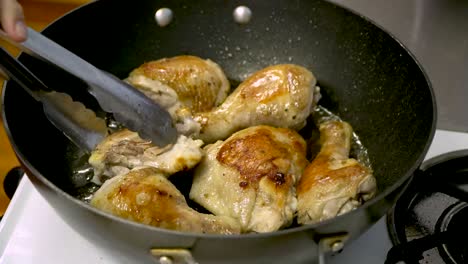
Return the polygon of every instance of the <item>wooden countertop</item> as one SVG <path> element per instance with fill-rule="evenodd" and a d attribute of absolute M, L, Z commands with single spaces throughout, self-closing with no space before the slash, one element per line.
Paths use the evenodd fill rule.
<path fill-rule="evenodd" d="M 23 8 L 26 20 L 26 24 L 35 30 L 40 31 L 56 19 L 68 12 L 91 0 L 21 0 L 19 1 Z M 0 116 L 0 199 L 0 216 L 3 215 L 8 205 L 9 200 L 3 189 L 3 181 L 6 174 L 13 168 L 19 165 L 15 155 L 12 149 L 4 128 L 3 123 Z M 5 42 L 0 40 L 0 46 L 4 47 L 12 54 L 16 56 L 19 54 L 19 50 Z M 0 78 L 0 92 L 1 92 L 4 80 Z"/>

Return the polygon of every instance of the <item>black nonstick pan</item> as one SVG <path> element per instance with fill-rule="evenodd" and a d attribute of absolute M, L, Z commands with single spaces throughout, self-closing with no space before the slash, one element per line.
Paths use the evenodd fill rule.
<path fill-rule="evenodd" d="M 123 263 L 146 263 L 182 259 L 188 264 L 191 257 L 200 263 L 314 263 L 321 255 L 340 249 L 362 233 L 384 215 L 392 206 L 411 178 L 412 174 L 420 165 L 433 138 L 436 120 L 436 108 L 434 96 L 428 79 L 417 61 L 399 41 L 367 19 L 346 9 L 322 0 L 192 1 L 172 1 L 144 0 L 136 1 L 103 0 L 93 2 L 64 16 L 45 29 L 42 33 L 94 65 L 123 79 L 133 69 L 147 61 L 184 54 L 188 54 L 211 59 L 221 66 L 234 86 L 255 71 L 273 64 L 292 63 L 301 65 L 311 70 L 317 78 L 322 94 L 320 104 L 350 123 L 367 148 L 377 181 L 379 193 L 375 197 L 356 210 L 314 225 L 300 226 L 266 234 L 220 235 L 190 234 L 147 226 L 121 219 L 95 209 L 75 197 L 76 193 L 69 175 L 74 161 L 72 143 L 46 119 L 40 105 L 12 81 L 5 86 L 3 97 L 3 117 L 16 154 L 34 185 L 65 221 L 85 237 L 121 258 Z M 66 91 L 92 108 L 97 103 L 80 89 L 83 84 L 52 67 L 23 54 L 18 58 L 49 86 Z M 173 17 L 169 24 L 162 27 L 155 20 L 155 12 L 162 7 L 172 9 Z M 234 9 L 242 4 L 251 10 L 251 17 L 248 23 L 237 23 L 233 16 Z"/>

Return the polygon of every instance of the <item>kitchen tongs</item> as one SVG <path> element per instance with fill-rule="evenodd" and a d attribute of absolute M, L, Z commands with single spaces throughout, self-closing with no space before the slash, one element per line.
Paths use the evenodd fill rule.
<path fill-rule="evenodd" d="M 77 77 L 88 84 L 88 92 L 94 96 L 103 110 L 112 114 L 116 121 L 131 130 L 138 132 L 141 137 L 152 141 L 155 145 L 163 146 L 176 142 L 177 132 L 172 122 L 171 117 L 168 112 L 141 92 L 130 85 L 114 76 L 95 67 L 66 49 L 32 29 L 28 27 L 28 37 L 26 41 L 21 43 L 10 42 L 29 54 L 52 64 Z M 73 112 L 83 110 L 90 119 L 91 115 L 81 103 L 72 104 L 75 108 L 66 106 L 74 100 L 61 93 L 45 93 L 47 87 L 18 61 L 9 55 L 6 51 L 2 49 L 2 68 L 9 76 L 27 90 L 31 95 L 44 104 L 44 109 L 49 119 L 71 139 L 70 131 L 63 131 L 61 125 L 56 123 L 64 118 L 70 117 Z M 58 121 L 57 116 L 51 117 L 51 107 L 56 111 L 66 111 Z M 98 137 L 93 140 L 87 140 L 86 146 L 87 150 L 95 145 Z M 81 133 L 78 129 L 73 137 L 79 137 Z M 0 31 L 0 35 L 9 41 L 4 32 Z M 78 144 L 76 138 L 71 140 Z M 37 92 L 38 88 L 43 92 Z"/>
<path fill-rule="evenodd" d="M 105 120 L 96 116 L 92 110 L 86 108 L 82 103 L 75 101 L 67 94 L 53 91 L 49 88 L 35 76 L 23 65 L 2 48 L 0 48 L 0 67 L 2 75 L 7 79 L 15 81 L 19 85 L 36 100 L 42 103 L 44 112 L 49 121 L 67 136 L 73 142 L 81 149 L 89 153 L 95 148 L 97 144 L 103 140 L 107 135 L 108 131 Z"/>

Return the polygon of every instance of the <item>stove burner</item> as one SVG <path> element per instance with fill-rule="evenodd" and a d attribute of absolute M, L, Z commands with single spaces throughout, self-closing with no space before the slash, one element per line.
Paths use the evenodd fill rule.
<path fill-rule="evenodd" d="M 467 230 L 468 220 L 468 204 L 463 202 L 459 202 L 448 208 L 444 213 L 437 224 L 437 228 L 439 232 L 451 232 L 456 233 L 462 230 Z M 441 245 L 438 249 L 442 257 L 446 263 L 468 263 L 468 248 L 466 243 L 462 243 L 455 241 L 449 241 Z M 461 238 L 462 239 L 466 238 L 463 235 Z M 459 233 L 460 236 L 464 233 Z"/>
<path fill-rule="evenodd" d="M 410 184 L 395 206 L 393 210 L 388 216 L 388 230 L 394 246 L 388 253 L 386 263 L 432 263 L 448 263 L 453 264 L 468 263 L 468 168 L 468 150 L 448 153 L 426 161 L 415 174 Z"/>

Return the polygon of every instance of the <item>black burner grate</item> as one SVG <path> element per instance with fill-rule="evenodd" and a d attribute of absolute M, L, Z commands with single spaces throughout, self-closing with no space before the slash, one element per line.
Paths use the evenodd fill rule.
<path fill-rule="evenodd" d="M 468 263 L 468 155 L 468 150 L 463 150 L 442 155 L 432 159 L 423 164 L 422 168 L 416 172 L 410 185 L 396 204 L 393 210 L 388 216 L 388 227 L 394 246 L 388 253 L 386 263 L 438 263 L 448 263 L 453 264 Z"/>
<path fill-rule="evenodd" d="M 467 233 L 468 227 L 468 204 L 463 202 L 455 204 L 447 209 L 443 217 L 441 217 L 438 223 L 438 232 L 447 232 L 451 233 L 456 234 L 456 239 L 448 241 L 444 243 L 438 247 L 439 252 L 446 263 L 468 263 L 468 244 L 462 240 L 468 239 Z"/>

